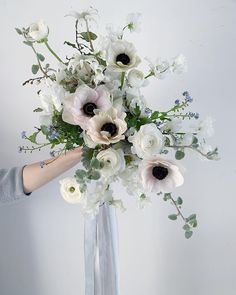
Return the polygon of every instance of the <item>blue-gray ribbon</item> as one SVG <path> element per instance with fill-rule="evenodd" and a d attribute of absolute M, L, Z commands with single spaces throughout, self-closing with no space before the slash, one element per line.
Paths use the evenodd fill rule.
<path fill-rule="evenodd" d="M 118 258 L 118 234 L 117 221 L 115 207 L 110 206 L 105 202 L 100 208 L 98 214 L 93 218 L 85 217 L 84 236 L 84 243 L 85 265 L 85 295 L 119 295 L 119 281 Z"/>

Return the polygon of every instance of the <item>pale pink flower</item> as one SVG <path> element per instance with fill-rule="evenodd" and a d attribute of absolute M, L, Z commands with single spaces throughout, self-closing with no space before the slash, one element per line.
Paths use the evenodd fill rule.
<path fill-rule="evenodd" d="M 106 88 L 101 85 L 94 89 L 91 88 L 86 85 L 82 85 L 77 88 L 76 92 L 72 94 L 65 98 L 63 111 L 62 115 L 62 119 L 66 122 L 73 125 L 79 125 L 82 129 L 86 130 L 88 127 L 89 120 L 95 115 L 94 110 L 97 109 L 105 111 L 109 109 L 112 105 L 110 98 L 110 94 Z"/>
<path fill-rule="evenodd" d="M 87 133 L 90 137 L 92 141 L 98 144 L 104 144 L 108 145 L 111 143 L 116 143 L 125 138 L 125 135 L 123 134 L 127 129 L 127 124 L 124 119 L 126 117 L 126 113 L 122 112 L 120 112 L 116 109 L 112 107 L 107 111 L 106 112 L 102 111 L 96 112 L 97 114 L 90 119 L 87 131 Z"/>
<path fill-rule="evenodd" d="M 159 155 L 142 161 L 139 167 L 139 171 L 141 179 L 144 189 L 150 192 L 171 192 L 174 188 L 183 185 L 184 179 L 182 173 L 184 168 L 178 164 L 174 161 L 168 160 L 164 157 Z"/>

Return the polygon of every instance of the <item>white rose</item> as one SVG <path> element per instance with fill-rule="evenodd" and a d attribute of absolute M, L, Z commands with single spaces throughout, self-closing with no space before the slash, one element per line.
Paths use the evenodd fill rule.
<path fill-rule="evenodd" d="M 163 147 L 163 142 L 164 142 L 162 133 L 159 130 L 154 123 L 143 125 L 142 124 L 139 131 L 134 134 L 133 136 L 129 136 L 128 139 L 133 145 L 131 148 L 132 153 L 136 154 L 141 158 L 148 158 L 152 156 L 156 155 L 160 153 Z"/>
<path fill-rule="evenodd" d="M 102 151 L 98 153 L 97 158 L 100 161 L 104 163 L 104 166 L 100 171 L 103 176 L 107 178 L 107 177 L 112 176 L 124 170 L 125 168 L 125 163 L 124 154 L 122 150 L 120 149 L 116 150 L 112 148 L 107 148 L 109 149 L 102 150 Z"/>
<path fill-rule="evenodd" d="M 136 69 L 133 69 L 129 72 L 128 77 L 128 82 L 131 87 L 138 88 L 142 86 L 143 86 L 143 85 L 145 81 L 143 72 L 140 71 Z"/>
<path fill-rule="evenodd" d="M 84 195 L 80 192 L 80 188 L 78 183 L 74 177 L 68 177 L 64 179 L 59 181 L 61 185 L 60 190 L 61 194 L 65 201 L 72 204 L 79 203 L 84 199 Z"/>
<path fill-rule="evenodd" d="M 48 26 L 43 22 L 45 21 L 40 20 L 37 22 L 33 23 L 29 26 L 29 30 L 28 35 L 35 41 L 42 41 L 46 39 L 47 39 L 49 32 Z"/>

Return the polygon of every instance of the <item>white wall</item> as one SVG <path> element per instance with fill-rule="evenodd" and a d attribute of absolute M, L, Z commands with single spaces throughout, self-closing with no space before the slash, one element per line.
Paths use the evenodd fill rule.
<path fill-rule="evenodd" d="M 72 19 L 64 18 L 65 13 L 72 9 L 79 10 L 91 4 L 100 10 L 100 32 L 109 21 L 119 25 L 127 13 L 140 11 L 143 15 L 143 28 L 141 33 L 130 38 L 135 44 L 141 56 L 154 58 L 158 55 L 169 58 L 181 52 L 187 56 L 189 63 L 189 72 L 181 76 L 172 76 L 163 81 L 154 80 L 144 92 L 152 108 L 164 110 L 185 90 L 189 91 L 195 99 L 192 108 L 201 114 L 202 118 L 209 114 L 216 119 L 215 126 L 216 134 L 211 141 L 212 145 L 218 144 L 221 155 L 221 162 L 200 161 L 197 155 L 189 154 L 183 163 L 187 169 L 185 185 L 176 191 L 184 198 L 184 211 L 187 215 L 196 211 L 199 221 L 199 226 L 190 240 L 184 239 L 181 222 L 168 221 L 167 215 L 173 212 L 172 206 L 159 199 L 153 200 L 153 205 L 142 211 L 137 210 L 131 197 L 125 197 L 128 209 L 124 214 L 118 212 L 120 243 L 121 287 L 121 295 L 157 295 L 186 294 L 197 295 L 234 295 L 236 286 L 235 261 L 236 238 L 235 233 L 235 179 L 236 173 L 235 144 L 235 101 L 236 35 L 235 30 L 236 0 L 191 0 L 99 1 L 70 1 L 0 0 L 0 21 L 1 35 L 0 58 L 1 69 L 0 74 L 1 99 L 0 110 L 0 155 L 1 167 L 10 167 L 43 159 L 48 157 L 48 151 L 27 155 L 17 153 L 17 146 L 24 143 L 19 136 L 22 130 L 32 131 L 34 126 L 38 124 L 38 116 L 31 111 L 38 104 L 34 88 L 29 86 L 22 87 L 21 83 L 31 76 L 30 67 L 35 58 L 28 47 L 22 45 L 20 38 L 14 31 L 14 27 L 26 25 L 42 17 L 50 26 L 50 42 L 60 55 L 65 56 L 66 47 L 62 45 L 64 40 L 72 40 L 74 35 Z M 65 295 L 84 294 L 83 233 L 83 219 L 77 207 L 71 206 L 63 201 L 59 193 L 58 178 L 55 181 L 34 193 L 28 200 L 0 208 L 0 295 Z"/>

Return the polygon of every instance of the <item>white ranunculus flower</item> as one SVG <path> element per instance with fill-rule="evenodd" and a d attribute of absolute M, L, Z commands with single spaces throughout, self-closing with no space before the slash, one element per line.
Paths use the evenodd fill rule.
<path fill-rule="evenodd" d="M 35 41 L 39 42 L 47 39 L 49 32 L 48 26 L 46 25 L 44 21 L 40 20 L 36 22 L 31 24 L 29 27 L 29 29 L 28 36 L 34 40 Z"/>
<path fill-rule="evenodd" d="M 186 72 L 187 72 L 187 61 L 185 56 L 181 54 L 180 54 L 174 58 L 173 61 L 172 66 L 171 64 L 170 70 L 174 73 L 180 74 Z"/>
<path fill-rule="evenodd" d="M 61 194 L 65 201 L 72 204 L 79 203 L 83 202 L 84 196 L 80 191 L 80 188 L 78 183 L 74 177 L 68 177 L 59 181 L 61 185 L 60 188 L 60 190 Z"/>
<path fill-rule="evenodd" d="M 138 88 L 143 87 L 147 80 L 145 80 L 144 73 L 136 69 L 131 69 L 133 70 L 129 71 L 128 75 L 127 79 L 128 77 L 128 82 L 131 87 Z"/>
<path fill-rule="evenodd" d="M 143 125 L 141 126 L 139 131 L 135 132 L 134 135 L 128 137 L 129 143 L 130 141 L 133 145 L 131 148 L 132 153 L 136 154 L 141 158 L 149 158 L 160 153 L 163 147 L 163 142 L 164 142 L 162 133 L 160 131 L 153 122 L 149 124 Z"/>
<path fill-rule="evenodd" d="M 133 44 L 124 40 L 117 40 L 116 42 L 112 42 L 108 48 L 107 53 L 107 58 L 108 68 L 112 69 L 113 71 L 124 72 L 125 72 L 130 69 L 137 67 L 141 61 L 139 57 L 137 56 L 136 51 L 136 50 Z"/>
<path fill-rule="evenodd" d="M 97 155 L 97 159 L 102 162 L 103 162 L 104 166 L 104 167 L 100 169 L 101 175 L 107 178 L 109 177 L 117 174 L 125 169 L 125 164 L 124 153 L 122 149 L 120 149 L 116 150 L 112 148 L 108 148 L 99 152 Z"/>
<path fill-rule="evenodd" d="M 141 13 L 131 13 L 127 15 L 126 21 L 128 28 L 130 31 L 131 32 L 137 32 L 137 33 L 141 31 L 141 23 L 140 19 L 141 17 Z"/>

